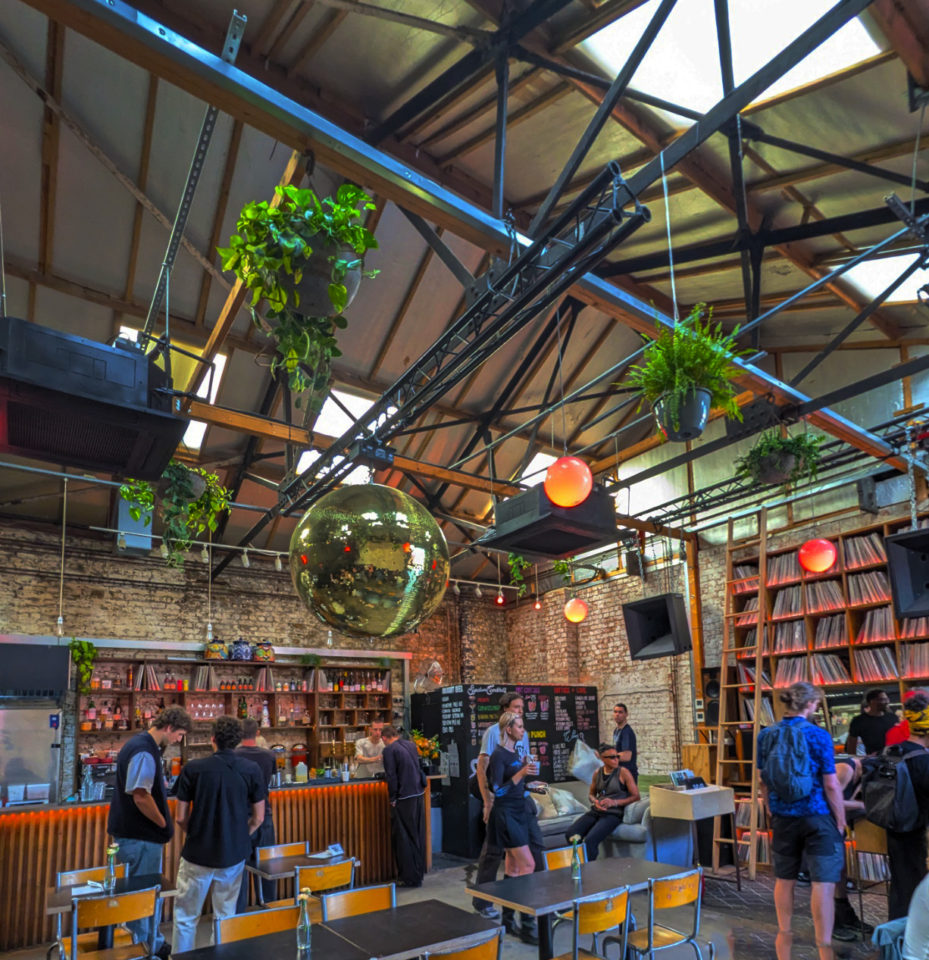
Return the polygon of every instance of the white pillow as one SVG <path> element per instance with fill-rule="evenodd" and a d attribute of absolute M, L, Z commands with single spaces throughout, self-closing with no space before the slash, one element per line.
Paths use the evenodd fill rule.
<path fill-rule="evenodd" d="M 569 791 L 558 788 L 554 788 L 550 786 L 548 791 L 558 816 L 565 816 L 573 814 L 579 814 L 587 812 L 587 807 L 575 798 Z"/>
<path fill-rule="evenodd" d="M 551 797 L 548 792 L 539 794 L 535 793 L 530 794 L 537 808 L 538 820 L 555 818 L 559 815 Z"/>

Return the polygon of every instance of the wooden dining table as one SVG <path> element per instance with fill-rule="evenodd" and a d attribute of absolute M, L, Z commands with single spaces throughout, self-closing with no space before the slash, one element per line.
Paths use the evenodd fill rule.
<path fill-rule="evenodd" d="M 246 869 L 252 873 L 263 879 L 272 880 L 293 879 L 295 870 L 299 867 L 326 867 L 348 861 L 351 857 L 316 857 L 304 854 L 265 859 L 257 864 L 246 863 Z"/>
<path fill-rule="evenodd" d="M 573 881 L 570 868 L 542 871 L 517 877 L 511 877 L 471 887 L 468 892 L 473 896 L 538 918 L 539 935 L 538 960 L 551 960 L 553 955 L 552 932 L 552 915 L 557 911 L 572 909 L 575 900 L 627 886 L 632 893 L 647 889 L 649 880 L 670 876 L 684 872 L 687 868 L 634 858 L 611 858 L 607 857 L 582 865 L 580 881 Z"/>
<path fill-rule="evenodd" d="M 444 952 L 466 948 L 498 929 L 499 925 L 476 914 L 434 899 L 430 899 L 312 925 L 312 954 L 329 960 L 409 960 L 434 951 Z M 254 960 L 255 956 L 276 957 L 293 957 L 296 950 L 295 931 L 290 930 L 174 954 L 174 960 Z"/>

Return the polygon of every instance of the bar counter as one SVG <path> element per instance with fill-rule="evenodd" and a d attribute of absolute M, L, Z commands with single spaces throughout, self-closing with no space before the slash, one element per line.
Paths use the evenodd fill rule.
<path fill-rule="evenodd" d="M 53 940 L 54 919 L 45 915 L 45 889 L 54 886 L 58 871 L 102 865 L 105 861 L 107 802 L 14 807 L 0 808 L 0 952 Z M 392 880 L 394 873 L 391 849 L 390 809 L 385 781 L 357 780 L 348 782 L 318 781 L 272 789 L 270 796 L 277 841 L 308 840 L 312 850 L 324 850 L 329 843 L 340 842 L 346 852 L 362 861 L 356 882 L 360 885 Z M 178 833 L 166 847 L 163 872 L 168 878 L 176 876 L 180 845 Z M 170 901 L 165 902 L 166 914 L 170 918 Z M 173 814 L 175 800 L 169 800 Z"/>

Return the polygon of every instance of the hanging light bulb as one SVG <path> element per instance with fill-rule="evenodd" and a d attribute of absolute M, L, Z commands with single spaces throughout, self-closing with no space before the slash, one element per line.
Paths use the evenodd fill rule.
<path fill-rule="evenodd" d="M 495 601 L 497 605 L 503 605 L 505 601 L 504 596 L 502 591 L 502 587 L 500 587 L 496 596 Z"/>
<path fill-rule="evenodd" d="M 475 596 L 477 599 L 481 599 L 483 595 L 480 585 L 478 585 L 475 590 Z"/>
<path fill-rule="evenodd" d="M 209 564 L 210 560 L 209 552 L 206 544 L 204 544 L 200 552 L 200 556 L 201 562 L 205 564 Z"/>
<path fill-rule="evenodd" d="M 162 539 L 159 549 L 160 554 L 162 558 L 167 559 L 169 555 L 169 549 L 166 540 Z"/>
<path fill-rule="evenodd" d="M 276 554 L 274 562 L 274 566 L 276 571 L 281 572 L 283 568 L 282 563 L 281 554 Z"/>
<path fill-rule="evenodd" d="M 569 622 L 576 623 L 580 623 L 587 617 L 588 611 L 588 606 L 586 602 L 576 597 L 566 601 L 563 612 L 565 617 Z"/>
<path fill-rule="evenodd" d="M 250 560 L 248 554 L 248 549 L 244 549 L 242 554 L 241 559 L 242 566 L 247 569 L 250 568 Z"/>
<path fill-rule="evenodd" d="M 117 548 L 120 550 L 125 550 L 127 546 L 127 542 L 125 533 L 120 530 L 117 539 Z"/>
<path fill-rule="evenodd" d="M 537 596 L 533 604 L 533 608 L 538 611 L 542 609 L 542 605 L 540 600 Z"/>
<path fill-rule="evenodd" d="M 586 500 L 593 488 L 593 477 L 589 466 L 579 458 L 566 456 L 558 459 L 547 468 L 544 486 L 545 493 L 554 504 L 568 508 L 576 506 Z"/>
<path fill-rule="evenodd" d="M 452 588 L 453 592 L 456 596 L 459 596 L 461 592 L 460 587 L 458 581 L 454 581 Z"/>
<path fill-rule="evenodd" d="M 64 623 L 63 616 L 59 614 L 56 623 L 56 636 L 60 638 L 64 636 Z"/>

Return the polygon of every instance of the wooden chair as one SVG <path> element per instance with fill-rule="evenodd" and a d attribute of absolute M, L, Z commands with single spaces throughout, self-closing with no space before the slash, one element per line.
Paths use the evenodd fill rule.
<path fill-rule="evenodd" d="M 564 847 L 542 850 L 546 870 L 564 869 L 571 866 L 573 858 L 573 846 L 569 845 Z M 573 920 L 573 909 L 563 911 L 555 911 L 552 920 L 552 927 L 553 933 L 559 924 Z M 578 846 L 579 857 L 582 864 L 587 863 L 586 847 L 582 842 Z M 595 945 L 596 950 L 596 938 Z"/>
<path fill-rule="evenodd" d="M 214 920 L 214 929 L 216 944 L 228 943 L 244 939 L 287 930 L 295 930 L 299 921 L 300 911 L 297 905 L 279 907 L 235 915 L 227 918 Z"/>
<path fill-rule="evenodd" d="M 112 948 L 101 950 L 87 946 L 89 937 L 97 940 L 97 928 L 153 918 L 153 929 L 157 929 L 160 917 L 160 900 L 158 896 L 160 886 L 120 894 L 104 894 L 99 896 L 75 898 L 72 902 L 71 925 L 71 936 L 62 940 L 60 949 L 73 960 L 128 960 L 152 955 L 152 944 L 140 943 L 114 943 Z M 94 932 L 82 935 L 78 931 L 94 927 Z"/>
<path fill-rule="evenodd" d="M 308 889 L 311 894 L 343 888 L 353 888 L 354 882 L 355 868 L 361 864 L 354 857 L 339 863 L 317 866 L 309 866 L 297 867 L 295 871 L 294 897 L 270 902 L 263 905 L 271 908 L 280 906 L 293 905 L 297 894 L 302 890 Z M 318 896 L 312 896 L 309 901 L 310 915 L 313 922 L 320 922 L 320 902 Z"/>
<path fill-rule="evenodd" d="M 630 917 L 629 908 L 630 899 L 628 887 L 624 886 L 576 900 L 572 911 L 573 923 L 572 950 L 554 960 L 578 960 L 583 957 L 592 960 L 602 960 L 609 944 L 615 942 L 620 945 L 619 960 L 624 960 L 626 953 L 626 944 Z M 592 951 L 588 951 L 580 947 L 580 937 L 590 933 L 593 937 Z M 604 938 L 602 955 L 598 950 L 597 943 L 599 935 L 615 929 L 619 931 L 619 936 L 608 936 Z"/>
<path fill-rule="evenodd" d="M 890 875 L 886 831 L 882 828 L 866 819 L 860 819 L 848 828 L 852 836 L 850 877 L 854 880 L 858 892 L 859 908 L 858 918 L 863 918 L 863 892 L 881 886 L 883 895 L 889 898 L 889 887 Z M 868 858 L 866 869 L 862 872 L 862 855 Z"/>
<path fill-rule="evenodd" d="M 688 942 L 695 950 L 698 960 L 702 960 L 702 952 L 696 939 L 699 932 L 700 912 L 702 893 L 702 867 L 662 879 L 650 879 L 648 890 L 649 911 L 647 928 L 628 933 L 627 945 L 630 950 L 653 957 L 656 951 Z M 688 933 L 656 922 L 656 911 L 684 906 L 694 904 L 692 931 Z M 715 946 L 712 941 L 707 941 L 709 950 L 709 960 L 715 960 Z"/>
<path fill-rule="evenodd" d="M 440 953 L 426 953 L 422 954 L 422 960 L 499 960 L 504 929 L 500 927 L 490 932 L 489 936 L 485 934 L 483 939 L 474 944 L 452 952 Z"/>
<path fill-rule="evenodd" d="M 259 865 L 265 861 L 278 858 L 292 856 L 306 856 L 310 853 L 308 841 L 275 844 L 256 848 L 256 859 Z M 294 904 L 296 890 L 293 897 L 281 900 L 276 900 L 269 903 L 264 903 L 262 884 L 258 877 L 255 884 L 258 902 L 263 907 L 271 907 Z"/>
<path fill-rule="evenodd" d="M 76 886 L 93 881 L 102 884 L 106 873 L 106 866 L 60 871 L 55 878 L 57 887 L 70 886 Z M 83 954 L 97 949 L 98 935 L 94 932 L 79 935 L 76 946 L 79 953 Z M 121 928 L 114 930 L 113 940 L 114 946 L 120 946 L 132 943 L 132 936 L 130 932 Z M 63 943 L 62 920 L 62 913 L 57 913 L 56 918 L 57 926 L 56 941 L 59 945 Z M 125 878 L 128 874 L 128 863 L 117 863 L 115 873 L 117 878 Z M 49 956 L 55 949 L 54 945 L 49 951 Z"/>
<path fill-rule="evenodd" d="M 389 883 L 339 892 L 323 894 L 320 899 L 321 907 L 321 917 L 323 922 L 385 909 L 390 909 L 396 906 L 395 883 Z"/>

